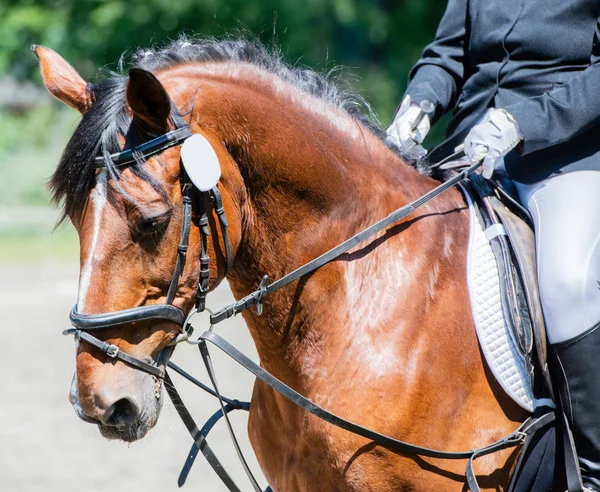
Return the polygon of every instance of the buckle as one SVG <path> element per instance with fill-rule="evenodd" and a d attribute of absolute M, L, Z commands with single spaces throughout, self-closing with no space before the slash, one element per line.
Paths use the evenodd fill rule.
<path fill-rule="evenodd" d="M 194 329 L 192 325 L 191 320 L 194 315 L 203 311 L 198 310 L 197 308 L 193 308 L 188 315 L 181 329 L 182 333 L 176 338 L 177 342 L 184 341 L 192 345 L 197 345 L 203 342 L 201 338 L 194 340 L 190 339 Z M 212 316 L 213 315 L 213 311 L 207 307 L 203 309 Z M 210 323 L 209 331 L 212 331 L 214 325 Z"/>
<path fill-rule="evenodd" d="M 263 301 L 267 294 L 267 289 L 266 291 L 268 280 L 268 276 L 264 275 L 261 280 L 258 288 L 256 292 L 257 292 L 255 304 L 256 304 L 256 312 L 257 316 L 261 316 L 263 311 Z"/>
<path fill-rule="evenodd" d="M 195 308 L 193 308 L 189 313 L 181 327 L 181 334 L 187 335 L 187 337 L 185 337 L 185 341 L 186 340 L 191 336 L 194 330 L 194 329 L 191 323 L 191 318 L 199 311 Z"/>
<path fill-rule="evenodd" d="M 520 442 L 524 443 L 528 437 L 528 434 L 522 431 L 517 431 L 515 432 L 515 436 Z"/>
<path fill-rule="evenodd" d="M 113 344 L 109 344 L 105 351 L 105 352 L 108 356 L 112 358 L 116 358 L 119 352 L 119 348 Z"/>

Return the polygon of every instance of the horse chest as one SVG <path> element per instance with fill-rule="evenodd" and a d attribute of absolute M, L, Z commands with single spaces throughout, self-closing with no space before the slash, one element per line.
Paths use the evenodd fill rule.
<path fill-rule="evenodd" d="M 409 470 L 411 464 L 399 461 L 398 457 L 373 445 L 364 439 L 316 419 L 271 392 L 269 388 L 256 384 L 254 391 L 252 409 L 250 414 L 249 429 L 250 440 L 262 469 L 270 485 L 278 492 L 294 491 L 299 492 L 318 490 L 324 492 L 344 491 L 353 492 L 370 490 L 387 491 L 398 490 L 398 485 L 404 483 L 415 472 Z M 337 405 L 328 398 L 310 397 L 315 401 L 343 415 L 372 426 L 373 405 L 360 405 L 362 395 L 358 394 L 341 405 Z M 374 406 L 389 404 L 376 399 Z M 320 389 L 325 393 L 329 390 L 326 385 Z M 329 388 L 334 395 L 334 388 Z"/>

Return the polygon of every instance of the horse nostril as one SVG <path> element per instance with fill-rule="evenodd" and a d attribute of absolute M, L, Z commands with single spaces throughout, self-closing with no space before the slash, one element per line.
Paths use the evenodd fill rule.
<path fill-rule="evenodd" d="M 128 398 L 122 398 L 111 406 L 106 413 L 107 417 L 103 420 L 106 425 L 117 427 L 129 425 L 135 421 L 139 414 L 139 408 L 135 402 Z"/>

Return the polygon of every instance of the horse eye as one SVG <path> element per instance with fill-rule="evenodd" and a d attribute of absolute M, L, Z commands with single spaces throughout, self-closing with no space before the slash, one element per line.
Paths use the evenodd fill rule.
<path fill-rule="evenodd" d="M 137 232 L 142 235 L 153 234 L 159 232 L 165 228 L 168 224 L 170 219 L 170 212 L 156 217 L 141 217 L 136 225 Z"/>

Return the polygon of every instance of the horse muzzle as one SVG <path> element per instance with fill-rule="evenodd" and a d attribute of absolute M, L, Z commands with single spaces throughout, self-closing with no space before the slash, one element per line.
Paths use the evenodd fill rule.
<path fill-rule="evenodd" d="M 73 379 L 69 396 L 70 401 L 78 417 L 85 422 L 96 424 L 104 437 L 110 439 L 118 439 L 128 442 L 132 442 L 144 437 L 157 421 L 162 405 L 162 381 L 126 366 L 99 365 L 93 369 L 80 372 L 81 379 L 76 375 Z"/>

